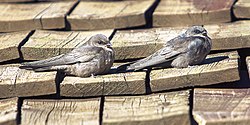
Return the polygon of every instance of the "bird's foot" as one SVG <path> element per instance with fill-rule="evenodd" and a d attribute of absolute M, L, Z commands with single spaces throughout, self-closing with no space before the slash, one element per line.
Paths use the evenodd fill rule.
<path fill-rule="evenodd" d="M 93 74 L 91 74 L 91 78 L 95 78 L 97 77 Z"/>
<path fill-rule="evenodd" d="M 193 66 L 188 65 L 188 68 L 195 68 L 199 66 L 196 65 L 191 65 Z"/>

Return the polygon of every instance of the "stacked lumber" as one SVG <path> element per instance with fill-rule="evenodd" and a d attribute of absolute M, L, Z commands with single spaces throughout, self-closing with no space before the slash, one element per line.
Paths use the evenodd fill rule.
<path fill-rule="evenodd" d="M 161 125 L 167 124 L 172 125 L 187 125 L 190 123 L 189 114 L 188 97 L 189 99 L 189 90 L 183 90 L 183 91 L 164 93 L 159 93 L 150 95 L 138 96 L 132 96 L 110 97 L 105 97 L 104 103 L 103 120 L 104 125 L 114 124 L 125 125 L 137 125 L 139 124 L 156 125 L 154 124 Z"/>
<path fill-rule="evenodd" d="M 10 64 L 8 65 L 0 65 L 0 98 L 12 97 L 16 97 L 16 96 L 20 97 L 33 96 L 44 95 L 55 94 L 56 92 L 56 72 L 37 72 L 20 69 L 18 64 Z"/>
<path fill-rule="evenodd" d="M 18 98 L 10 98 L 8 99 L 4 99 L 0 100 L 0 124 L 3 125 L 16 125 L 17 109 L 18 111 L 17 107 L 18 103 Z"/>
<path fill-rule="evenodd" d="M 234 6 L 233 9 L 234 14 L 236 18 L 250 18 L 250 1 L 248 0 L 238 0 Z"/>
<path fill-rule="evenodd" d="M 231 125 L 235 124 L 240 125 L 245 125 L 249 124 L 250 119 L 250 115 L 249 111 L 250 107 L 249 101 L 250 95 L 249 89 L 213 89 L 206 88 L 202 89 L 195 89 L 194 91 L 193 114 L 194 118 L 199 124 L 200 125 Z"/>
<path fill-rule="evenodd" d="M 24 30 L 45 29 L 60 29 L 65 28 L 65 18 L 67 14 L 70 10 L 77 2 L 75 1 L 69 1 L 67 2 L 56 2 L 36 3 L 31 3 L 27 4 L 23 3 L 15 4 L 0 4 L 0 10 L 2 10 L 0 13 L 0 32 L 5 32 L 20 31 Z"/>
<path fill-rule="evenodd" d="M 64 99 L 60 100 L 44 99 L 30 99 L 24 100 L 22 107 L 22 111 L 21 109 L 22 115 L 21 124 L 24 125 L 32 124 L 33 125 L 45 125 L 49 124 L 54 125 L 68 124 L 73 125 L 81 124 L 92 125 L 99 125 L 100 100 L 100 98 L 95 98 L 91 99 Z"/>
<path fill-rule="evenodd" d="M 145 14 L 147 10 L 149 10 L 155 1 L 156 0 L 145 0 L 141 1 L 133 0 L 131 0 L 126 1 L 112 1 L 114 2 L 108 1 L 81 1 L 79 4 L 67 18 L 71 30 L 92 30 L 107 29 L 111 29 L 126 28 L 131 27 L 142 26 L 146 24 L 146 19 Z"/>
<path fill-rule="evenodd" d="M 20 58 L 19 49 L 19 48 L 21 44 L 27 37 L 30 32 L 28 31 L 24 31 L 22 32 L 18 32 L 10 33 L 0 34 L 0 41 L 2 45 L 0 47 L 0 62 L 11 60 L 15 59 Z"/>
<path fill-rule="evenodd" d="M 230 10 L 234 2 L 234 0 L 201 0 L 161 0 L 159 4 L 153 14 L 153 26 L 157 27 L 170 26 L 186 26 L 197 25 L 208 24 L 226 22 L 230 22 L 231 20 Z"/>

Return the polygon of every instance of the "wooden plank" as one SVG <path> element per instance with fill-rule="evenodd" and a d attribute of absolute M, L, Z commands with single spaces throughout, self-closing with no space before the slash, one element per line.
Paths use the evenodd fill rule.
<path fill-rule="evenodd" d="M 73 1 L 71 0 L 0 0 L 0 3 L 18 3 L 27 2 L 25 3 L 34 2 L 47 2 L 50 1 L 48 2 L 55 1 Z"/>
<path fill-rule="evenodd" d="M 76 47 L 78 47 L 85 43 L 90 37 L 96 34 L 103 34 L 107 36 L 108 37 L 110 37 L 114 30 L 89 31 L 82 31 L 76 32 L 78 31 L 55 31 L 37 30 L 29 39 L 21 49 L 21 51 L 25 60 L 39 60 L 48 58 L 62 54 L 66 53 L 70 51 Z"/>
<path fill-rule="evenodd" d="M 18 65 L 1 65 L 0 68 L 0 98 L 13 97 L 33 96 L 42 95 L 55 94 L 56 92 L 56 86 L 55 82 L 56 72 L 35 72 L 22 69 L 19 69 Z"/>
<path fill-rule="evenodd" d="M 156 70 L 152 70 L 150 74 L 150 84 L 152 91 L 153 92 L 172 89 L 185 87 L 192 86 L 201 86 L 215 84 L 219 83 L 235 81 L 240 80 L 238 69 L 238 56 L 237 52 L 228 52 L 226 53 L 220 53 L 212 55 L 209 55 L 203 63 L 203 64 L 186 68 L 179 69 L 175 68 L 169 68 Z"/>
<path fill-rule="evenodd" d="M 3 125 L 16 125 L 17 108 L 18 106 L 17 107 L 18 103 L 18 98 L 10 98 L 8 99 L 4 99 L 0 100 L 0 124 Z"/>
<path fill-rule="evenodd" d="M 14 59 L 20 58 L 19 53 L 18 47 L 21 42 L 27 37 L 30 32 L 28 31 L 24 31 L 22 32 L 8 33 L 4 33 L 0 34 L 0 44 L 1 42 L 0 51 L 0 62 L 1 62 Z"/>
<path fill-rule="evenodd" d="M 126 72 L 128 73 L 123 73 L 113 74 L 103 75 L 92 77 L 85 78 L 75 77 L 65 77 L 61 84 L 60 85 L 60 96 L 79 97 L 95 96 L 106 95 L 114 95 L 135 94 L 142 94 L 146 93 L 145 81 L 146 77 L 146 72 Z"/>
<path fill-rule="evenodd" d="M 139 96 L 129 96 L 109 97 L 105 97 L 104 105 L 103 120 L 104 125 L 110 124 L 129 125 L 147 124 L 148 125 L 162 125 L 166 124 L 171 125 L 186 125 L 190 124 L 189 115 L 189 107 L 188 105 L 189 91 L 181 91 L 165 93 L 161 93 L 149 95 Z"/>
<path fill-rule="evenodd" d="M 118 30 L 115 34 L 111 41 L 111 42 L 116 53 L 116 60 L 139 58 L 145 57 L 153 53 L 162 48 L 164 43 L 169 40 L 175 37 L 188 28 L 186 27 L 169 27 L 167 28 L 154 28 L 150 29 L 128 30 Z M 205 25 L 204 27 L 207 29 L 208 33 L 212 40 L 212 50 L 225 50 L 232 49 L 245 48 L 250 47 L 250 43 L 249 41 L 250 37 L 250 33 L 248 27 L 250 27 L 250 21 L 238 21 L 234 23 L 230 23 L 211 25 Z"/>
<path fill-rule="evenodd" d="M 233 12 L 236 18 L 250 18 L 250 1 L 248 0 L 237 0 L 237 1 L 234 6 L 233 8 Z"/>
<path fill-rule="evenodd" d="M 44 29 L 60 29 L 65 27 L 65 16 L 76 3 L 76 1 L 69 1 L 67 2 L 56 2 L 36 3 L 31 3 L 27 4 L 23 3 L 17 4 L 0 4 L 0 10 L 2 10 L 0 13 L 0 32 L 4 32 L 19 31 L 23 30 Z"/>
<path fill-rule="evenodd" d="M 21 124 L 24 125 L 32 124 L 33 125 L 60 125 L 64 124 L 71 125 L 99 125 L 100 100 L 100 98 L 94 98 L 92 99 L 72 99 L 52 100 L 46 99 L 40 100 L 30 99 L 24 100 L 22 108 L 22 115 Z"/>
<path fill-rule="evenodd" d="M 199 124 L 200 125 L 234 125 L 245 125 L 249 124 L 250 120 L 250 112 L 249 114 L 250 106 L 250 93 L 249 89 L 211 89 L 208 88 L 204 89 L 195 89 L 194 92 L 194 99 L 193 114 L 194 118 Z"/>
<path fill-rule="evenodd" d="M 34 2 L 36 0 L 0 0 L 0 3 L 11 3 L 24 2 Z"/>
<path fill-rule="evenodd" d="M 161 0 L 161 1 L 157 7 L 153 14 L 153 26 L 157 27 L 168 26 L 186 26 L 206 24 L 218 23 L 225 22 L 229 22 L 231 21 L 230 10 L 234 2 L 234 0 L 207 0 L 203 1 L 197 0 Z"/>
<path fill-rule="evenodd" d="M 155 0 L 145 0 L 141 1 L 117 1 L 113 2 L 109 1 L 81 1 L 79 4 L 72 12 L 67 18 L 68 21 L 72 30 L 95 30 L 99 29 L 126 28 L 130 27 L 141 26 L 146 24 L 146 21 L 144 15 L 147 10 L 153 5 L 154 1 Z"/>

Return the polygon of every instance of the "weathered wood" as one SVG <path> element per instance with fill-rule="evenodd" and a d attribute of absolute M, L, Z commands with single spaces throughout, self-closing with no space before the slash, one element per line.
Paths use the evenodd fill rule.
<path fill-rule="evenodd" d="M 153 26 L 157 27 L 166 26 L 185 26 L 197 24 L 201 25 L 202 24 L 208 24 L 224 22 L 230 22 L 231 20 L 230 10 L 234 2 L 234 0 L 201 0 L 161 0 L 161 1 L 157 7 L 153 14 Z"/>
<path fill-rule="evenodd" d="M 28 36 L 29 32 L 30 31 L 22 31 L 24 32 L 7 33 L 0 34 L 0 44 L 1 42 L 0 51 L 0 62 L 14 59 L 20 58 L 19 53 L 18 47 L 21 42 Z"/>
<path fill-rule="evenodd" d="M 24 2 L 33 2 L 35 0 L 0 0 L 0 3 L 11 3 Z"/>
<path fill-rule="evenodd" d="M 137 124 L 144 125 L 144 124 L 151 125 L 186 125 L 190 124 L 189 115 L 189 107 L 188 105 L 189 91 L 185 90 L 187 91 L 182 91 L 156 94 L 140 96 L 129 96 L 109 97 L 105 97 L 104 105 L 103 120 L 104 125 L 108 124 L 131 125 L 139 125 Z"/>
<path fill-rule="evenodd" d="M 193 115 L 195 120 L 201 125 L 248 125 L 250 121 L 250 112 L 249 114 L 250 106 L 250 101 L 249 103 L 250 95 L 250 90 L 248 89 L 211 89 L 205 88 L 207 89 L 195 89 L 194 92 L 194 98 Z"/>
<path fill-rule="evenodd" d="M 80 32 L 72 31 L 55 31 L 37 30 L 29 39 L 21 49 L 21 51 L 25 60 L 39 60 L 44 59 L 62 54 L 66 53 L 70 51 L 76 47 L 78 47 L 85 43 L 91 36 L 98 34 L 103 34 L 107 36 L 108 37 L 110 37 L 113 32 L 113 30 L 93 31 L 78 31 Z"/>
<path fill-rule="evenodd" d="M 130 30 L 118 30 L 115 34 L 111 42 L 116 53 L 116 60 L 130 59 L 135 58 L 140 58 L 145 57 L 153 53 L 162 48 L 164 43 L 169 40 L 175 37 L 188 28 L 186 27 L 171 27 L 167 28 L 154 28 L 150 29 Z M 212 40 L 212 50 L 225 50 L 232 49 L 245 48 L 250 47 L 250 33 L 248 27 L 250 27 L 250 21 L 239 21 L 234 23 L 210 25 L 203 26 L 207 29 L 208 33 Z"/>
<path fill-rule="evenodd" d="M 155 0 L 146 0 L 142 1 L 117 1 L 113 2 L 107 1 L 81 1 L 79 4 L 67 18 L 68 21 L 72 30 L 95 30 L 100 29 L 125 28 L 130 27 L 141 26 L 146 24 L 145 16 L 145 12 L 153 5 L 154 1 Z"/>
<path fill-rule="evenodd" d="M 73 1 L 71 0 L 0 0 L 0 3 L 17 3 L 28 2 L 26 3 L 31 2 L 47 2 L 50 1 L 48 2 L 55 1 Z M 75 0 L 75 1 L 76 1 L 77 0 Z"/>
<path fill-rule="evenodd" d="M 146 93 L 145 82 L 146 76 L 146 72 L 130 72 L 126 73 L 122 73 L 105 75 L 101 75 L 93 77 L 84 78 L 74 77 L 65 77 L 64 79 L 60 85 L 60 94 L 61 96 L 80 97 L 94 96 L 107 95 L 114 95 L 135 94 L 142 94 Z"/>
<path fill-rule="evenodd" d="M 17 97 L 30 96 L 45 95 L 52 94 L 56 93 L 56 84 L 55 82 L 56 72 L 41 72 L 37 73 L 35 72 L 22 69 L 19 69 L 18 65 L 1 65 L 0 68 L 0 98 L 13 97 L 19 96 Z"/>
<path fill-rule="evenodd" d="M 176 88 L 180 88 L 190 86 L 199 86 L 208 85 L 226 82 L 236 81 L 240 79 L 238 69 L 238 56 L 237 52 L 229 52 L 227 53 L 220 53 L 212 55 L 209 55 L 206 59 L 203 64 L 181 69 L 175 68 L 168 68 L 164 69 L 152 70 L 150 74 L 150 85 L 153 92 L 158 91 L 167 90 Z"/>
<path fill-rule="evenodd" d="M 22 108 L 22 115 L 21 124 L 24 125 L 63 125 L 61 124 L 70 125 L 99 125 L 100 100 L 100 98 L 95 98 L 91 99 L 74 99 L 52 100 L 38 100 L 32 99 L 24 100 Z"/>
<path fill-rule="evenodd" d="M 182 27 L 180 28 L 166 28 L 162 29 L 160 28 L 137 30 L 125 30 L 117 31 L 111 41 L 112 44 L 115 51 L 115 59 L 118 60 L 128 59 L 139 58 L 145 57 L 155 52 L 161 48 L 162 48 L 164 43 L 169 40 L 177 36 L 184 28 Z"/>
<path fill-rule="evenodd" d="M 233 12 L 236 18 L 250 18 L 250 0 L 238 0 L 234 6 L 233 8 Z"/>
<path fill-rule="evenodd" d="M 18 98 L 11 98 L 9 99 L 4 99 L 0 100 L 0 124 L 3 125 L 16 125 L 17 108 L 18 106 L 17 107 L 18 103 Z"/>
<path fill-rule="evenodd" d="M 44 29 L 54 29 L 65 28 L 65 16 L 76 3 L 76 1 L 70 1 L 66 2 L 56 2 L 36 3 L 32 3 L 26 4 L 22 3 L 18 4 L 0 4 L 0 11 L 1 9 L 0 16 L 0 32 L 20 31 L 23 30 Z"/>

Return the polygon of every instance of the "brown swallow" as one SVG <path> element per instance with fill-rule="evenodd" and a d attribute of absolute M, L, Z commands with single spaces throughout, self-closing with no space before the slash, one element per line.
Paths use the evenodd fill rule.
<path fill-rule="evenodd" d="M 178 68 L 182 68 L 198 64 L 202 62 L 206 57 L 209 52 L 210 52 L 212 44 L 211 39 L 208 37 L 207 32 L 202 26 L 194 26 L 189 28 L 188 28 L 186 32 L 169 41 L 166 42 L 163 48 L 159 50 L 151 55 L 147 57 L 137 61 L 134 63 L 130 64 L 127 68 L 127 70 L 139 70 L 145 68 L 152 67 L 160 65 L 162 67 L 168 67 L 170 66 Z"/>
<path fill-rule="evenodd" d="M 21 67 L 19 68 L 26 69 L 30 69 L 36 71 L 53 71 L 57 70 L 65 72 L 68 75 L 73 75 L 81 77 L 87 77 L 93 75 L 104 74 L 108 72 L 113 64 L 114 60 L 114 52 L 111 46 L 111 44 L 107 37 L 101 34 L 97 34 L 97 35 L 92 36 L 88 41 L 81 46 L 72 50 L 71 52 L 47 59 L 38 61 L 24 63 L 23 62 Z"/>

